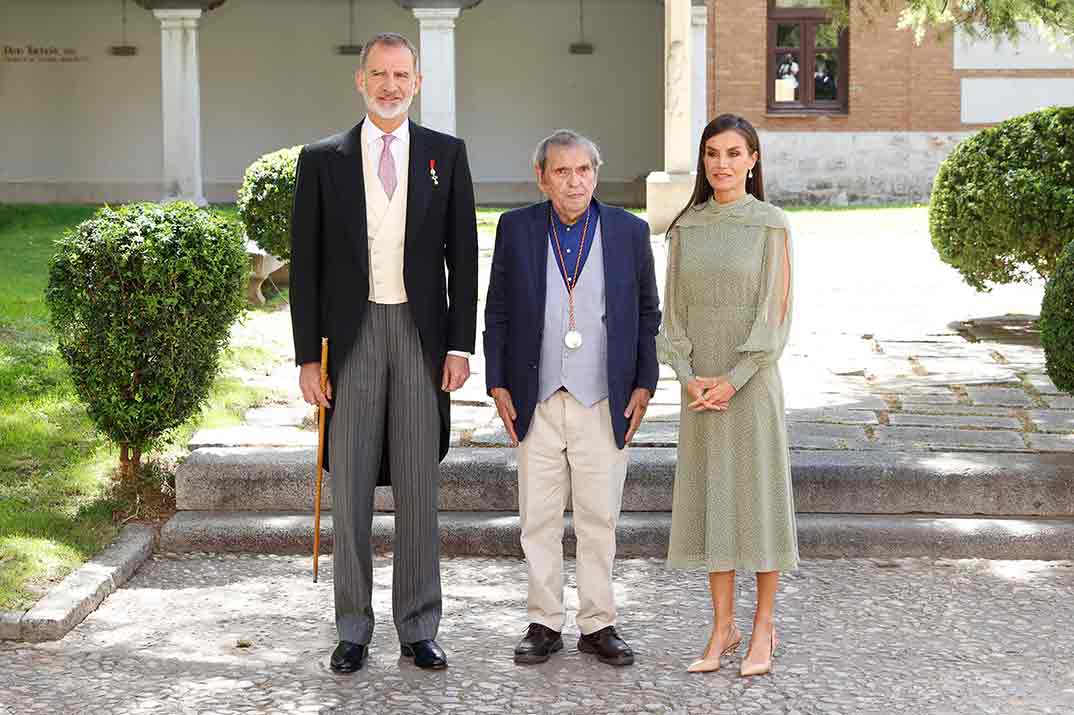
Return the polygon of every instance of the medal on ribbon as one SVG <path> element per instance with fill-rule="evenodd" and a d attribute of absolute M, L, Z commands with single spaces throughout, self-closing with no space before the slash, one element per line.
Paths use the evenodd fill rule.
<path fill-rule="evenodd" d="M 567 281 L 569 318 L 568 323 L 568 330 L 563 338 L 565 346 L 571 350 L 576 350 L 583 345 L 583 336 L 576 326 L 573 295 L 580 270 L 585 243 L 587 236 L 590 212 L 588 207 L 586 211 L 586 217 L 581 237 L 573 275 L 568 275 L 562 248 L 559 239 L 554 215 L 550 204 L 550 221 L 553 237 L 556 247 L 556 254 L 563 272 L 564 277 Z"/>

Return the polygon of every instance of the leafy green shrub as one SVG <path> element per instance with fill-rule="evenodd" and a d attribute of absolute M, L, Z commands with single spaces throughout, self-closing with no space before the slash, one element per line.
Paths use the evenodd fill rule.
<path fill-rule="evenodd" d="M 1046 278 L 1054 271 L 1061 250 L 1074 236 L 1074 107 L 1056 107 L 1013 118 L 980 132 L 961 142 L 942 164 L 934 182 L 929 211 L 931 239 L 942 259 L 957 269 L 968 284 L 979 290 L 989 290 L 988 283 L 1028 282 L 1037 274 Z"/>
<path fill-rule="evenodd" d="M 69 366 L 75 387 L 97 429 L 120 446 L 124 477 L 136 476 L 143 450 L 154 447 L 165 433 L 186 421 L 203 404 L 219 368 L 219 354 L 227 343 L 231 326 L 244 310 L 248 260 L 239 225 L 185 202 L 162 205 L 146 203 L 102 209 L 57 241 L 58 251 L 51 261 L 46 297 L 61 354 Z"/>
<path fill-rule="evenodd" d="M 1056 268 L 1047 283 L 1042 304 L 1040 321 L 1041 341 L 1045 351 L 1047 372 L 1058 388 L 1074 394 L 1074 241 L 1071 241 L 1060 256 Z"/>
<path fill-rule="evenodd" d="M 295 185 L 296 167 L 301 145 L 263 155 L 246 169 L 238 195 L 237 207 L 248 237 L 266 252 L 285 261 L 289 259 L 290 247 L 290 225 Z"/>

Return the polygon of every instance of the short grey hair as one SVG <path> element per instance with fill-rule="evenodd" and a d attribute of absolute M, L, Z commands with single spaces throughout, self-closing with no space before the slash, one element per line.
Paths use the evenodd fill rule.
<path fill-rule="evenodd" d="M 598 171 L 602 164 L 599 148 L 594 141 L 572 130 L 561 129 L 540 141 L 535 150 L 533 158 L 534 165 L 539 167 L 542 172 L 545 170 L 549 147 L 566 147 L 581 146 L 587 150 L 591 159 L 591 164 L 594 172 Z"/>
<path fill-rule="evenodd" d="M 420 71 L 420 65 L 418 51 L 411 41 L 401 34 L 386 32 L 374 35 L 362 48 L 359 61 L 359 70 L 364 71 L 366 67 L 369 55 L 374 47 L 381 45 L 391 47 L 406 47 L 412 54 L 414 60 L 415 72 Z"/>

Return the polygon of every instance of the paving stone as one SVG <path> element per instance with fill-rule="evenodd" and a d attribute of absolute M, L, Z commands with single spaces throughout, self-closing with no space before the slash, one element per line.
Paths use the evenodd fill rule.
<path fill-rule="evenodd" d="M 1026 375 L 1024 379 L 1028 383 L 1039 393 L 1043 395 L 1056 395 L 1063 394 L 1054 384 L 1046 374 L 1031 373 Z"/>
<path fill-rule="evenodd" d="M 470 442 L 477 446 L 510 446 L 510 440 L 502 424 L 498 420 L 489 426 L 476 429 L 471 433 Z"/>
<path fill-rule="evenodd" d="M 1074 434 L 1061 435 L 1053 434 L 1030 434 L 1028 437 L 1031 448 L 1039 451 L 1048 452 L 1074 452 Z"/>
<path fill-rule="evenodd" d="M 1043 398 L 1049 407 L 1056 409 L 1070 410 L 1074 410 L 1074 396 L 1068 395 L 1048 395 Z"/>
<path fill-rule="evenodd" d="M 202 429 L 197 431 L 190 441 L 188 449 L 193 450 L 205 447 L 266 447 L 275 446 L 284 447 L 317 446 L 318 435 L 316 431 L 284 426 L 273 426 L 269 427 L 250 425 L 242 425 L 233 427 Z"/>
<path fill-rule="evenodd" d="M 1013 417 L 986 416 L 974 415 L 931 415 L 901 412 L 889 414 L 889 423 L 893 426 L 976 428 L 1021 430 L 1024 426 L 1021 420 Z"/>
<path fill-rule="evenodd" d="M 7 640 L 19 640 L 21 635 L 21 621 L 25 612 L 20 611 L 16 612 L 12 611 L 0 611 L 0 641 Z M 4 713 L 1 709 L 0 713 Z"/>
<path fill-rule="evenodd" d="M 990 351 L 985 348 L 961 339 L 957 341 L 877 341 L 882 353 L 894 358 L 952 358 L 991 361 Z"/>
<path fill-rule="evenodd" d="M 787 409 L 787 420 L 793 422 L 809 422 L 843 424 L 874 425 L 879 423 L 875 412 L 868 410 L 861 410 L 841 408 L 814 408 L 810 409 Z"/>
<path fill-rule="evenodd" d="M 1063 433 L 1074 432 L 1074 411 L 1058 410 L 1030 410 L 1025 412 L 1040 432 Z"/>
<path fill-rule="evenodd" d="M 278 406 L 257 407 L 246 411 L 243 418 L 244 423 L 261 427 L 287 427 L 300 426 L 313 420 L 314 414 L 313 408 L 308 406 Z"/>
<path fill-rule="evenodd" d="M 913 427 L 881 427 L 875 428 L 876 441 L 886 449 L 910 449 L 935 448 L 977 450 L 1024 451 L 1026 447 L 1020 433 L 1011 431 Z"/>
<path fill-rule="evenodd" d="M 928 375 L 948 383 L 965 385 L 987 383 L 1017 383 L 1018 379 L 1013 367 L 985 361 L 960 358 L 923 358 L 917 362 L 926 371 Z"/>
<path fill-rule="evenodd" d="M 1074 649 L 1074 610 L 1055 607 L 1074 598 L 1074 562 L 909 559 L 804 561 L 798 571 L 782 575 L 776 615 L 781 643 L 771 675 L 743 681 L 737 669 L 746 651 L 756 590 L 752 577 L 739 579 L 735 614 L 746 640 L 718 672 L 700 676 L 684 671 L 705 645 L 712 613 L 704 573 L 668 569 L 662 560 L 617 560 L 615 576 L 620 632 L 637 652 L 635 666 L 614 669 L 577 650 L 575 561 L 567 559 L 565 648 L 540 666 L 518 667 L 509 656 L 525 624 L 526 564 L 521 559 L 444 559 L 441 570 L 445 600 L 438 640 L 448 653 L 450 668 L 438 673 L 424 672 L 399 657 L 391 616 L 392 558 L 373 559 L 373 608 L 379 619 L 364 669 L 350 676 L 332 675 L 326 663 L 334 642 L 331 556 L 322 556 L 320 583 L 310 583 L 309 556 L 157 556 L 59 644 L 0 644 L 0 713 L 185 713 L 307 712 L 385 715 L 392 713 L 644 713 L 947 713 L 1062 713 L 1074 711 L 1074 694 L 1067 679 L 1055 670 Z M 234 645 L 237 633 L 250 638 L 252 647 L 238 651 Z"/>
<path fill-rule="evenodd" d="M 995 387 L 967 387 L 966 390 L 971 402 L 977 405 L 990 405 L 1020 407 L 1035 406 L 1036 402 L 1023 389 Z"/>
<path fill-rule="evenodd" d="M 871 445 L 863 428 L 854 426 L 803 422 L 790 422 L 788 426 L 790 448 L 799 449 L 834 449 L 838 450 L 859 449 L 869 449 Z"/>
<path fill-rule="evenodd" d="M 925 405 L 953 405 L 959 403 L 959 396 L 949 390 L 944 391 L 926 392 L 903 392 L 898 395 L 898 399 L 901 405 L 905 407 L 913 407 Z"/>
<path fill-rule="evenodd" d="M 786 385 L 785 406 L 788 412 L 795 410 L 824 409 L 882 410 L 889 409 L 889 404 L 881 395 L 871 394 L 865 390 L 860 391 L 832 392 L 815 392 L 803 389 L 799 386 Z"/>
<path fill-rule="evenodd" d="M 959 403 L 948 405 L 918 404 L 904 405 L 900 413 L 909 414 L 950 415 L 962 415 L 1016 417 L 1017 408 L 990 406 L 978 406 Z"/>
<path fill-rule="evenodd" d="M 632 446 L 641 447 L 674 447 L 678 445 L 679 422 L 643 421 L 639 427 L 631 443 Z"/>

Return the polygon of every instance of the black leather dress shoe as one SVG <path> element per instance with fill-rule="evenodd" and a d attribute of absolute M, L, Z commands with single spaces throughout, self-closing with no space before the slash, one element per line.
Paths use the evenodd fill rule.
<path fill-rule="evenodd" d="M 402 656 L 412 658 L 418 667 L 426 669 L 442 669 L 447 667 L 446 655 L 441 647 L 434 640 L 430 639 L 407 644 L 402 644 L 401 649 Z"/>
<path fill-rule="evenodd" d="M 620 638 L 613 626 L 608 626 L 591 634 L 581 636 L 578 642 L 578 651 L 585 653 L 596 654 L 600 662 L 611 665 L 620 666 L 630 665 L 634 663 L 634 653 L 628 644 Z"/>
<path fill-rule="evenodd" d="M 526 634 L 514 650 L 514 662 L 518 664 L 535 664 L 545 662 L 549 659 L 551 654 L 560 651 L 563 646 L 561 633 L 553 630 L 539 623 L 532 623 L 528 626 Z"/>
<path fill-rule="evenodd" d="M 368 647 L 364 644 L 358 644 L 347 641 L 340 641 L 331 656 L 330 663 L 331 670 L 337 673 L 351 673 L 361 669 L 368 652 Z"/>

